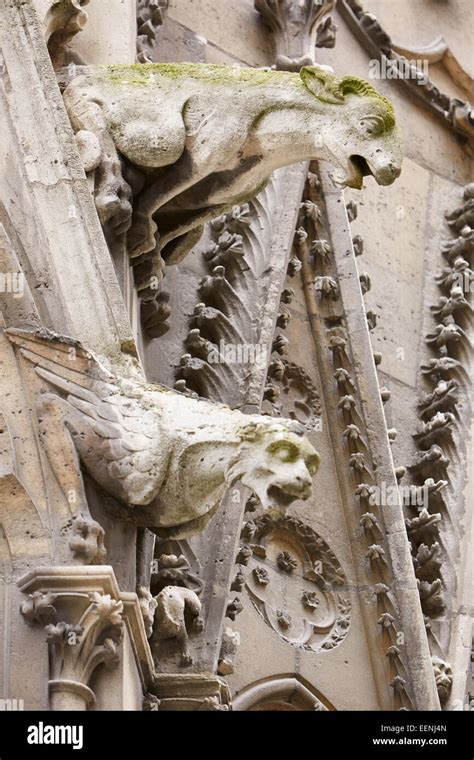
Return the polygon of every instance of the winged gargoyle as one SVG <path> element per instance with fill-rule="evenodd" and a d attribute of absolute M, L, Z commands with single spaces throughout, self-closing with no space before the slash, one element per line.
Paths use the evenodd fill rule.
<path fill-rule="evenodd" d="M 257 494 L 264 508 L 282 509 L 297 499 L 306 499 L 311 495 L 312 477 L 319 467 L 319 456 L 304 434 L 304 428 L 291 420 L 244 414 L 224 406 L 189 397 L 155 384 L 148 384 L 130 371 L 127 376 L 108 371 L 94 355 L 77 342 L 44 329 L 32 332 L 9 328 L 5 333 L 24 358 L 34 365 L 36 374 L 46 383 L 36 402 L 40 437 L 52 469 L 64 493 L 75 493 L 77 513 L 89 512 L 81 470 L 81 466 L 105 492 L 127 509 L 127 519 L 148 527 L 162 537 L 183 538 L 202 530 L 217 509 L 226 488 L 239 480 Z"/>

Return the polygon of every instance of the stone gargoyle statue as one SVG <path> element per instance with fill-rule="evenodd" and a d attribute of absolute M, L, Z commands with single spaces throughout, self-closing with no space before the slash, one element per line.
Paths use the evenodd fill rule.
<path fill-rule="evenodd" d="M 77 342 L 44 329 L 30 332 L 11 328 L 4 332 L 24 358 L 33 364 L 36 373 L 47 385 L 36 401 L 40 437 L 52 469 L 65 495 L 74 493 L 76 513 L 88 514 L 88 507 L 81 466 L 106 494 L 113 497 L 119 511 L 125 508 L 126 518 L 153 531 L 162 537 L 184 538 L 202 530 L 218 508 L 225 490 L 238 480 L 255 492 L 264 508 L 280 511 L 297 499 L 306 499 L 311 495 L 312 479 L 319 467 L 319 455 L 305 436 L 303 427 L 291 420 L 244 414 L 227 407 L 187 396 L 131 376 L 125 377 L 107 370 L 96 357 Z"/>
<path fill-rule="evenodd" d="M 379 185 L 390 185 L 401 172 L 402 146 L 391 103 L 369 83 L 354 76 L 338 77 L 316 66 L 303 67 L 300 73 L 202 64 L 176 63 L 91 67 L 73 80 L 64 91 L 64 99 L 86 171 L 93 173 L 95 202 L 101 222 L 123 232 L 130 226 L 131 189 L 122 176 L 121 159 L 129 166 L 128 177 L 133 189 L 133 221 L 127 235 L 127 246 L 132 259 L 156 250 L 155 232 L 159 232 L 158 250 L 166 264 L 177 264 L 199 239 L 205 222 L 254 197 L 265 185 L 274 169 L 304 160 L 321 159 L 339 167 L 338 183 L 361 189 L 364 175 L 373 175 Z"/>
<path fill-rule="evenodd" d="M 160 647 L 161 642 L 173 640 L 180 653 L 180 665 L 185 666 L 192 664 L 193 660 L 188 647 L 189 639 L 189 634 L 202 632 L 204 623 L 201 613 L 202 608 L 199 596 L 203 587 L 202 581 L 190 571 L 188 563 L 184 555 L 170 555 L 162 554 L 159 559 L 159 571 L 153 577 L 153 592 L 159 591 L 155 597 L 156 609 L 154 616 L 153 645 Z"/>

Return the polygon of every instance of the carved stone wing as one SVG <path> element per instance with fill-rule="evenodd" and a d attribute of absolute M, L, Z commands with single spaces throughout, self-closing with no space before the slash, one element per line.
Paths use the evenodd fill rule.
<path fill-rule="evenodd" d="M 60 455 L 61 435 L 69 434 L 83 464 L 90 474 L 103 489 L 125 503 L 142 506 L 150 503 L 159 491 L 166 467 L 159 415 L 150 402 L 155 395 L 133 379 L 124 379 L 109 372 L 94 355 L 84 349 L 78 342 L 43 329 L 33 332 L 11 329 L 5 331 L 10 341 L 19 347 L 22 356 L 34 365 L 35 373 L 55 389 L 55 395 L 48 393 L 39 394 L 38 405 L 39 417 L 46 404 L 43 423 L 49 430 L 43 438 L 51 464 L 56 472 L 54 458 Z"/>

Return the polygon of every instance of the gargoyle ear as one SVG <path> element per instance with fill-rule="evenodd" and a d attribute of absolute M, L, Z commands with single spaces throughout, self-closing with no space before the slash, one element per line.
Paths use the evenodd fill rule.
<path fill-rule="evenodd" d="M 385 128 L 385 125 L 382 117 L 375 114 L 371 114 L 373 115 L 362 116 L 360 120 L 364 125 L 368 134 L 377 135 L 382 134 Z"/>
<path fill-rule="evenodd" d="M 258 428 L 257 423 L 253 422 L 248 424 L 244 427 L 239 430 L 239 436 L 242 441 L 255 441 L 257 436 Z"/>
<path fill-rule="evenodd" d="M 345 97 L 340 85 L 339 78 L 316 66 L 310 66 L 301 68 L 300 75 L 301 79 L 307 88 L 315 97 L 324 102 L 339 104 L 344 103 Z"/>

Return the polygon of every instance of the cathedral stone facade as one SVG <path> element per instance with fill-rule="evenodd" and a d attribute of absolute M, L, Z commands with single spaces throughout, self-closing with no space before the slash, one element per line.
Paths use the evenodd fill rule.
<path fill-rule="evenodd" d="M 470 1 L 399 0 L 1 0 L 0 373 L 0 698 L 4 710 L 316 711 L 469 711 L 474 699 L 472 675 L 472 486 L 469 479 L 472 254 L 474 250 L 474 120 Z"/>

